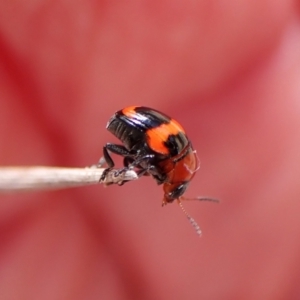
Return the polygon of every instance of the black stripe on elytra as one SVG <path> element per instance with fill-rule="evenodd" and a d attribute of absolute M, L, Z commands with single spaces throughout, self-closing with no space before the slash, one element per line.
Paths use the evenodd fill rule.
<path fill-rule="evenodd" d="M 136 107 L 135 110 L 136 114 L 133 116 L 129 118 L 128 116 L 124 115 L 122 111 L 118 112 L 119 116 L 119 118 L 127 123 L 128 123 L 139 128 L 144 131 L 161 126 L 163 124 L 169 124 L 171 120 L 171 118 L 164 114 L 156 110 L 146 107 Z"/>
<path fill-rule="evenodd" d="M 168 139 L 164 143 L 168 149 L 170 153 L 170 156 L 175 156 L 181 153 L 189 144 L 190 143 L 185 134 L 181 132 L 177 133 L 179 134 L 173 135 L 169 135 Z"/>

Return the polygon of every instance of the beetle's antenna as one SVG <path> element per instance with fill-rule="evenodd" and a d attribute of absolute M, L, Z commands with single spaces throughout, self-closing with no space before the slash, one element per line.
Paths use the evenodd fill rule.
<path fill-rule="evenodd" d="M 198 197 L 193 198 L 189 198 L 181 197 L 181 200 L 194 200 L 203 201 L 207 201 L 217 203 L 221 202 L 220 201 L 220 200 L 215 198 L 205 197 L 198 196 Z"/>
<path fill-rule="evenodd" d="M 200 228 L 196 221 L 189 215 L 183 206 L 180 200 L 181 199 L 177 199 L 177 201 L 180 207 L 188 219 L 191 224 L 195 229 L 197 234 L 200 236 L 202 235 L 202 233 Z"/>

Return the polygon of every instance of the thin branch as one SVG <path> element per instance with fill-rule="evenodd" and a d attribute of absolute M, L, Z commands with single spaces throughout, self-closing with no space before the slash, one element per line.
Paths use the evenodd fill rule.
<path fill-rule="evenodd" d="M 105 169 L 96 167 L 76 168 L 48 167 L 46 166 L 34 166 L 30 167 L 0 167 L 0 192 L 26 191 L 27 190 L 41 190 L 58 189 L 102 183 L 105 185 L 122 183 L 124 181 L 136 180 L 138 177 L 135 171 L 131 170 L 124 172 L 118 173 L 117 170 L 113 170 L 109 171 L 104 180 L 100 182 L 101 175 Z"/>

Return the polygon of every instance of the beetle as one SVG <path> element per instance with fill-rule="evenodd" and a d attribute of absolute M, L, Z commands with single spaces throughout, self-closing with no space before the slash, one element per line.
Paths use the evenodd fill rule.
<path fill-rule="evenodd" d="M 103 179 L 107 171 L 114 167 L 114 162 L 109 153 L 110 152 L 120 155 L 124 158 L 124 168 L 119 171 L 124 171 L 130 168 L 138 168 L 137 176 L 150 175 L 155 179 L 158 184 L 163 184 L 164 195 L 163 204 L 164 205 L 182 197 L 194 175 L 199 168 L 199 161 L 190 141 L 181 125 L 175 120 L 160 111 L 150 108 L 142 106 L 130 106 L 116 112 L 111 118 L 107 124 L 107 130 L 120 139 L 123 145 L 108 143 L 104 146 L 103 151 L 104 158 L 108 166 L 102 178 Z"/>
<path fill-rule="evenodd" d="M 199 161 L 196 152 L 193 147 L 183 128 L 176 120 L 157 110 L 152 108 L 141 106 L 130 106 L 118 111 L 111 117 L 106 126 L 107 130 L 117 137 L 123 144 L 119 144 L 107 143 L 103 148 L 103 156 L 100 160 L 98 166 L 102 166 L 106 162 L 108 166 L 103 173 L 100 181 L 104 179 L 106 175 L 115 165 L 109 153 L 113 153 L 122 156 L 124 167 L 118 170 L 118 173 L 126 171 L 135 168 L 139 177 L 144 176 L 152 176 L 159 185 L 163 185 L 164 194 L 162 204 L 163 206 L 176 200 L 187 217 L 196 230 L 199 235 L 201 234 L 200 228 L 191 216 L 189 216 L 181 204 L 181 200 L 195 200 L 182 197 L 199 167 Z M 197 197 L 196 200 L 206 200 L 218 202 L 214 199 Z M 124 184 L 127 181 L 122 181 L 120 185 Z"/>

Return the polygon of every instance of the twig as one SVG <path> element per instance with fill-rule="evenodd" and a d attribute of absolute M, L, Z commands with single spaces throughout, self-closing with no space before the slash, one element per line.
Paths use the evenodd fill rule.
<path fill-rule="evenodd" d="M 136 172 L 132 170 L 129 170 L 125 172 L 118 173 L 114 170 L 109 171 L 104 180 L 100 182 L 101 175 L 105 169 L 96 167 L 76 168 L 49 167 L 43 166 L 35 166 L 33 167 L 0 167 L 0 192 L 7 192 L 31 190 L 53 189 L 57 189 L 96 184 L 102 183 L 106 185 L 122 183 L 124 181 L 135 180 L 138 178 Z"/>

